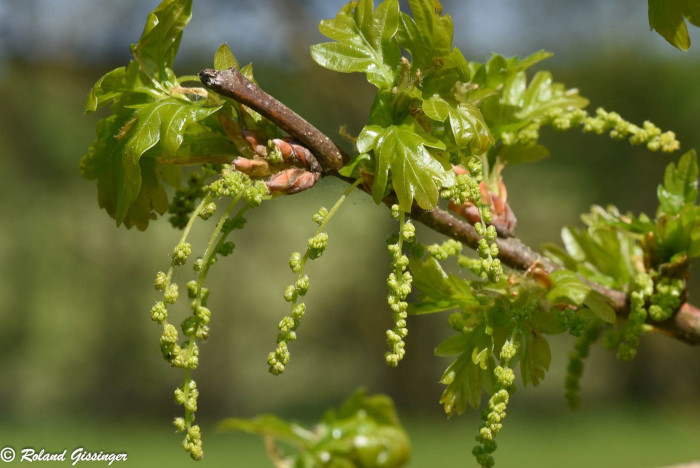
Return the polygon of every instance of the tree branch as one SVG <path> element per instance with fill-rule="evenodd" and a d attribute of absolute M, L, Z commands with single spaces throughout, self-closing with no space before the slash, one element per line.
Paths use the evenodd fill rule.
<path fill-rule="evenodd" d="M 207 68 L 199 73 L 200 78 L 205 86 L 215 92 L 233 99 L 257 111 L 305 145 L 318 159 L 324 170 L 324 175 L 332 175 L 350 182 L 354 181 L 336 173 L 350 157 L 337 147 L 331 139 L 282 103 L 263 91 L 244 77 L 237 69 L 219 71 Z M 418 221 L 436 231 L 476 249 L 478 244 L 479 237 L 473 226 L 440 208 L 426 211 L 414 204 L 410 215 Z M 534 251 L 516 237 L 499 238 L 496 240 L 499 250 L 499 258 L 502 263 L 514 269 L 524 271 L 536 266 L 550 273 L 561 267 Z M 674 316 L 667 321 L 650 324 L 661 333 L 691 344 L 700 344 L 700 310 L 686 302 L 680 308 Z M 618 316 L 626 317 L 629 312 L 629 298 L 625 293 L 593 282 L 588 282 L 591 287 L 609 298 Z M 396 201 L 390 195 L 385 202 L 390 205 Z"/>
<path fill-rule="evenodd" d="M 222 95 L 233 99 L 253 109 L 277 125 L 308 148 L 316 156 L 325 172 L 339 170 L 348 160 L 347 155 L 343 154 L 330 138 L 293 111 L 252 83 L 235 68 L 221 71 L 211 69 L 202 70 L 199 74 L 200 79 L 206 87 Z"/>

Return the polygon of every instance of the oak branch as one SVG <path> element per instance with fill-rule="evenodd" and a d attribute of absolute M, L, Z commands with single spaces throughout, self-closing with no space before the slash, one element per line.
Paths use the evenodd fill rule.
<path fill-rule="evenodd" d="M 282 103 L 262 90 L 244 76 L 234 68 L 226 70 L 205 69 L 198 74 L 205 88 L 235 100 L 249 107 L 264 116 L 303 144 L 315 155 L 322 167 L 324 176 L 335 176 L 345 180 L 349 180 L 338 174 L 338 170 L 349 160 L 349 156 L 345 153 L 326 135 Z M 478 245 L 479 236 L 472 225 L 439 208 L 428 211 L 421 209 L 414 203 L 411 215 L 417 221 L 438 232 L 463 243 L 474 249 Z M 499 257 L 502 263 L 523 272 L 536 266 L 549 274 L 560 267 L 530 248 L 516 237 L 500 237 L 496 240 L 499 250 Z M 700 344 L 700 310 L 686 302 L 679 309 L 671 318 L 663 322 L 649 322 L 655 330 L 679 340 L 692 344 Z M 625 317 L 629 312 L 629 297 L 623 292 L 612 289 L 596 283 L 589 283 L 592 287 L 609 298 L 618 316 Z"/>

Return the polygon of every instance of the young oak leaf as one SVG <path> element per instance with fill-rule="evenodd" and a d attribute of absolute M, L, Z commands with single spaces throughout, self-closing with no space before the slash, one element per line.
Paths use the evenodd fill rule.
<path fill-rule="evenodd" d="M 477 155 L 482 154 L 487 151 L 490 145 L 493 144 L 493 138 L 488 127 L 485 122 L 481 113 L 478 108 L 470 104 L 463 103 L 459 104 L 453 104 L 438 96 L 434 96 L 423 101 L 422 109 L 427 116 L 431 119 L 442 122 L 449 118 L 451 128 L 456 143 L 459 148 L 469 148 L 472 154 Z"/>
<path fill-rule="evenodd" d="M 166 99 L 137 106 L 127 121 L 123 117 L 114 115 L 98 123 L 97 130 L 98 138 L 81 161 L 81 170 L 87 179 L 98 179 L 98 201 L 115 219 L 118 225 L 123 223 L 128 227 L 135 225 L 141 229 L 145 229 L 151 216 L 151 208 L 161 214 L 167 207 L 167 197 L 164 204 L 159 180 L 153 167 L 151 173 L 147 178 L 142 172 L 143 166 L 141 162 L 142 156 L 160 142 L 159 155 L 167 159 L 173 157 L 183 141 L 186 128 L 193 123 L 203 120 L 221 107 L 211 107 L 174 98 Z M 139 210 L 131 206 L 138 202 Z"/>
<path fill-rule="evenodd" d="M 131 46 L 132 53 L 146 75 L 160 82 L 171 81 L 174 77 L 171 69 L 181 41 L 183 31 L 191 19 L 192 13 L 192 0 L 163 0 L 157 8 L 150 13 L 139 42 Z"/>
<path fill-rule="evenodd" d="M 375 125 L 365 126 L 358 139 L 358 148 L 362 153 L 374 149 L 375 167 L 374 181 L 372 191 L 374 200 L 377 204 L 382 201 L 388 181 L 389 171 L 392 176 L 392 185 L 402 210 L 409 213 L 414 199 L 421 208 L 428 210 L 433 209 L 437 205 L 440 189 L 454 185 L 454 173 L 448 163 L 440 157 L 430 153 L 427 148 L 445 149 L 444 143 L 419 129 L 413 122 L 383 128 Z"/>
<path fill-rule="evenodd" d="M 396 80 L 396 71 L 401 59 L 400 48 L 394 39 L 399 23 L 399 0 L 385 0 L 374 10 L 373 0 L 360 0 L 348 3 L 342 8 L 334 19 L 323 20 L 319 27 L 321 33 L 337 42 L 322 43 L 311 46 L 311 53 L 314 60 L 320 65 L 335 71 L 348 73 L 353 72 L 366 72 L 368 81 L 381 89 L 390 89 Z"/>
<path fill-rule="evenodd" d="M 524 385 L 531 384 L 536 387 L 544 378 L 551 364 L 551 351 L 547 340 L 540 334 L 528 330 L 518 335 L 520 345 L 518 351 L 521 374 Z"/>
<path fill-rule="evenodd" d="M 504 97 L 507 103 L 521 108 L 515 115 L 518 119 L 523 119 L 539 120 L 546 116 L 552 109 L 556 109 L 567 112 L 582 108 L 588 105 L 588 100 L 580 96 L 576 88 L 566 89 L 562 83 L 553 82 L 551 73 L 546 71 L 538 71 L 525 89 L 524 84 L 525 72 L 519 72 L 516 76 L 519 83 L 515 86 L 511 86 L 509 90 L 511 94 L 507 97 L 504 89 Z"/>
<path fill-rule="evenodd" d="M 678 214 L 686 203 L 695 203 L 698 196 L 698 176 L 699 170 L 695 151 L 691 150 L 684 154 L 678 162 L 677 166 L 673 163 L 669 163 L 665 171 L 663 185 L 659 185 L 657 192 L 657 196 L 659 201 L 659 207 L 657 216 L 663 213 L 671 215 Z"/>
<path fill-rule="evenodd" d="M 676 48 L 687 51 L 690 47 L 690 39 L 685 20 L 696 26 L 700 26 L 700 3 L 692 0 L 648 0 L 648 16 L 651 29 L 655 30 L 665 39 Z"/>
<path fill-rule="evenodd" d="M 433 0 L 408 0 L 413 17 L 402 12 L 401 17 L 401 24 L 398 36 L 400 45 L 410 52 L 415 67 L 424 70 L 431 67 L 434 58 L 445 57 L 451 54 L 454 27 L 450 15 L 441 16 L 442 10 L 440 3 Z"/>
<path fill-rule="evenodd" d="M 86 101 L 85 112 L 88 113 L 95 111 L 106 104 L 111 100 L 121 96 L 127 86 L 126 83 L 126 67 L 119 67 L 109 72 L 100 78 L 91 90 Z"/>
<path fill-rule="evenodd" d="M 122 155 L 124 151 L 124 139 L 120 137 L 120 131 L 129 127 L 129 122 L 125 122 L 115 115 L 99 121 L 96 128 L 98 138 L 90 147 L 88 153 L 81 159 L 80 170 L 86 179 L 97 180 L 99 206 L 107 211 L 112 217 L 116 218 L 119 200 L 124 198 L 125 193 L 129 186 L 128 181 L 133 175 L 127 173 L 122 162 Z M 122 220 L 128 228 L 135 226 L 142 231 L 146 228 L 150 219 L 165 212 L 168 208 L 167 195 L 160 182 L 157 174 L 158 165 L 153 158 L 143 158 L 139 163 L 137 171 L 139 181 L 143 180 L 132 196 L 133 201 L 126 206 L 126 212 Z"/>
<path fill-rule="evenodd" d="M 413 315 L 422 315 L 459 308 L 464 312 L 479 307 L 479 303 L 470 286 L 469 282 L 452 274 L 447 274 L 436 259 L 430 256 L 425 262 L 413 256 L 409 263 L 410 271 L 413 276 L 413 284 L 421 293 L 419 300 L 409 304 L 408 314 Z"/>
<path fill-rule="evenodd" d="M 139 160 L 144 153 L 160 142 L 161 153 L 166 159 L 173 156 L 183 141 L 186 127 L 195 122 L 202 120 L 217 111 L 221 106 L 206 106 L 196 103 L 190 103 L 180 99 L 170 98 L 139 106 L 135 113 L 136 120 L 130 129 L 121 157 L 124 171 L 127 176 L 120 188 L 119 197 L 117 201 L 116 220 L 119 225 L 125 218 L 129 205 L 134 201 L 141 187 L 142 180 L 139 168 Z"/>
<path fill-rule="evenodd" d="M 490 352 L 479 352 L 484 349 L 484 344 L 491 341 L 491 337 L 485 325 L 482 324 L 470 331 L 449 337 L 439 344 L 434 353 L 437 356 L 446 356 L 459 355 L 448 367 L 439 381 L 446 386 L 439 401 L 444 407 L 445 413 L 449 416 L 462 413 L 470 406 L 477 409 L 481 404 L 482 388 L 489 390 L 493 387 L 493 375 L 494 359 Z"/>
<path fill-rule="evenodd" d="M 424 95 L 451 93 L 454 83 L 458 81 L 468 82 L 470 78 L 469 64 L 458 48 L 452 48 L 454 26 L 449 15 L 441 16 L 442 8 L 438 0 L 409 0 L 413 17 L 401 12 L 397 41 L 402 48 L 408 50 L 411 55 L 411 71 L 415 81 L 419 81 Z"/>

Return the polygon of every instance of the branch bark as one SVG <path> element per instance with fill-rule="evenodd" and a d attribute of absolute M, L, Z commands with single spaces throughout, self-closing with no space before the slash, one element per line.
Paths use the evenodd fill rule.
<path fill-rule="evenodd" d="M 302 143 L 316 156 L 324 170 L 324 175 L 331 175 L 352 182 L 337 172 L 350 158 L 327 136 L 286 106 L 248 80 L 236 69 L 219 71 L 211 69 L 205 69 L 199 73 L 199 77 L 208 89 L 244 104 L 267 118 Z M 440 208 L 426 211 L 414 204 L 411 215 L 415 220 L 440 233 L 463 243 L 474 249 L 477 248 L 479 237 L 473 226 Z M 499 257 L 502 263 L 516 270 L 525 271 L 536 265 L 549 273 L 561 268 L 554 263 L 533 250 L 516 237 L 500 237 L 496 240 L 499 250 Z M 686 302 L 680 308 L 668 321 L 649 323 L 659 332 L 690 344 L 700 344 L 700 310 Z M 629 298 L 624 292 L 612 289 L 596 283 L 589 282 L 591 287 L 609 298 L 618 316 L 626 317 L 629 312 Z M 392 200 L 385 200 L 390 205 Z"/>
<path fill-rule="evenodd" d="M 221 71 L 212 69 L 202 70 L 199 74 L 200 79 L 207 88 L 217 93 L 235 100 L 253 109 L 277 125 L 308 148 L 316 156 L 325 172 L 339 170 L 349 158 L 335 145 L 331 139 L 285 105 L 265 92 L 250 81 L 236 68 Z"/>

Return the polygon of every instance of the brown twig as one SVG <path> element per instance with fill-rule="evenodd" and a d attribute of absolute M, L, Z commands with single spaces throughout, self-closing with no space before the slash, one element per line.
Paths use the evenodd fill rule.
<path fill-rule="evenodd" d="M 221 71 L 206 69 L 199 73 L 200 78 L 206 87 L 220 94 L 231 98 L 254 109 L 301 142 L 314 154 L 321 164 L 325 175 L 332 175 L 350 182 L 354 181 L 336 173 L 350 158 L 334 144 L 332 140 L 290 109 L 246 79 L 238 70 L 232 69 Z M 472 225 L 439 208 L 427 211 L 414 204 L 411 215 L 416 220 L 438 232 L 476 249 L 479 237 Z M 536 265 L 550 273 L 561 267 L 533 250 L 516 237 L 499 238 L 496 240 L 499 250 L 499 257 L 502 263 L 514 269 L 525 271 Z M 684 303 L 674 316 L 665 322 L 653 323 L 653 326 L 663 333 L 690 344 L 700 344 L 700 310 L 688 303 Z M 624 318 L 629 312 L 629 304 L 628 297 L 624 292 L 612 289 L 596 283 L 589 282 L 591 287 L 609 298 L 617 314 Z M 396 201 L 391 194 L 384 202 L 390 205 Z"/>
<path fill-rule="evenodd" d="M 331 139 L 289 108 L 262 90 L 244 76 L 235 68 L 224 70 L 205 69 L 198 74 L 204 86 L 224 96 L 229 97 L 253 109 L 277 125 L 312 151 L 315 155 L 326 172 L 339 170 L 346 162 L 346 157 L 338 148 Z"/>

